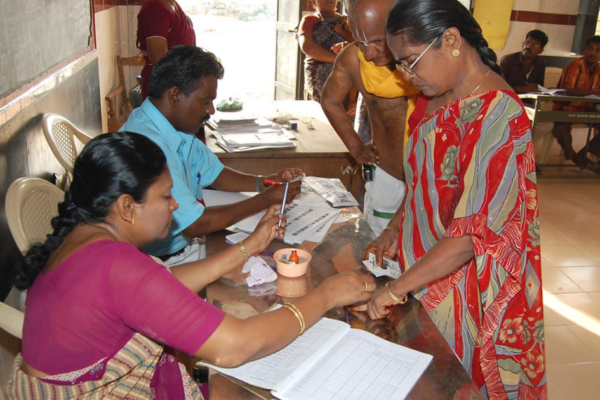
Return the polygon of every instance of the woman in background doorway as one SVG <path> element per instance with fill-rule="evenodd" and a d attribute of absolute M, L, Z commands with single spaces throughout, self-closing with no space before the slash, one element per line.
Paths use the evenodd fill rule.
<path fill-rule="evenodd" d="M 334 62 L 337 55 L 332 49 L 335 44 L 346 41 L 350 43 L 354 41 L 347 22 L 347 17 L 336 12 L 339 0 L 313 0 L 313 6 L 317 12 L 303 17 L 300 23 L 298 32 L 300 48 L 306 56 L 305 63 L 305 85 L 304 96 L 306 100 L 313 100 L 320 102 L 321 95 L 324 85 L 332 71 Z"/>
<path fill-rule="evenodd" d="M 137 44 L 138 48 L 142 51 L 145 59 L 145 64 L 142 70 L 142 100 L 145 100 L 148 94 L 147 91 L 150 74 L 153 67 L 173 46 L 180 45 L 196 45 L 196 38 L 192 23 L 189 18 L 175 0 L 147 0 L 143 5 L 138 15 Z"/>

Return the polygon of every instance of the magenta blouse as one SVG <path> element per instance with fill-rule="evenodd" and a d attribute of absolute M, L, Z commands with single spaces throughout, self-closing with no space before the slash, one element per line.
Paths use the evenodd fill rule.
<path fill-rule="evenodd" d="M 50 272 L 38 276 L 27 295 L 25 318 L 23 333 L 23 355 L 26 362 L 32 367 L 50 375 L 54 375 L 78 370 L 89 366 L 106 357 L 111 357 L 119 351 L 136 331 L 161 343 L 190 354 L 196 352 L 212 334 L 224 319 L 225 313 L 207 303 L 177 280 L 166 268 L 132 245 L 114 241 L 102 240 L 90 244 L 74 253 Z"/>

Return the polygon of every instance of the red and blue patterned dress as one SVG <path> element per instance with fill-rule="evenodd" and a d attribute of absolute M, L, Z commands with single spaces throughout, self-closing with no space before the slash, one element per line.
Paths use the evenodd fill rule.
<path fill-rule="evenodd" d="M 413 131 L 405 148 L 405 171 L 408 190 L 405 211 L 402 219 L 398 253 L 403 270 L 409 268 L 443 237 L 472 236 L 475 257 L 458 269 L 414 292 L 482 392 L 491 399 L 546 399 L 546 380 L 538 205 L 534 155 L 529 121 L 517 96 L 512 92 L 488 91 L 465 97 L 435 111 L 421 120 Z M 426 108 L 427 98 L 419 97 L 420 109 Z"/>

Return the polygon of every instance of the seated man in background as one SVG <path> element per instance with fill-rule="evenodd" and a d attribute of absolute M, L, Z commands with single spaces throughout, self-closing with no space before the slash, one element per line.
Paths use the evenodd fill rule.
<path fill-rule="evenodd" d="M 333 71 L 324 87 L 321 102 L 322 107 L 331 124 L 357 162 L 375 167 L 373 181 L 367 182 L 364 209 L 364 215 L 376 235 L 385 232 L 397 239 L 399 222 L 390 221 L 400 207 L 406 191 L 404 181 L 403 158 L 403 150 L 408 114 L 413 108 L 418 90 L 409 82 L 405 81 L 402 72 L 396 69 L 393 56 L 387 46 L 385 31 L 385 21 L 393 3 L 393 0 L 348 0 L 347 5 L 350 27 L 356 42 L 345 47 L 337 57 Z M 347 118 L 343 105 L 343 101 L 353 87 L 358 88 L 366 103 L 371 126 L 373 141 L 365 145 Z"/>
<path fill-rule="evenodd" d="M 217 81 L 223 77 L 224 69 L 215 55 L 195 46 L 176 46 L 155 65 L 151 73 L 148 91 L 149 96 L 140 107 L 134 110 L 121 130 L 139 133 L 153 140 L 165 153 L 173 180 L 172 195 L 180 206 L 173 214 L 173 221 L 166 238 L 145 246 L 144 250 L 162 259 L 170 266 L 192 261 L 206 257 L 204 247 L 198 237 L 223 229 L 270 206 L 282 202 L 285 186 L 281 185 L 265 188 L 263 177 L 242 173 L 224 166 L 206 146 L 194 136 L 215 111 L 213 102 L 217 95 Z M 209 186 L 217 190 L 232 191 L 257 191 L 261 193 L 242 202 L 206 208 L 202 202 L 202 189 Z M 287 169 L 271 177 L 278 180 L 291 180 L 303 172 L 298 169 Z M 289 203 L 300 191 L 300 181 L 289 185 L 287 199 Z"/>
<path fill-rule="evenodd" d="M 515 92 L 519 94 L 539 91 L 538 85 L 544 86 L 544 80 L 546 64 L 545 60 L 539 56 L 543 51 L 545 46 L 548 42 L 548 36 L 543 32 L 539 30 L 532 30 L 527 33 L 525 41 L 523 43 L 522 51 L 507 55 L 501 59 L 500 64 L 502 76 Z"/>
<path fill-rule="evenodd" d="M 557 87 L 559 88 L 566 89 L 566 94 L 570 96 L 577 96 L 600 95 L 600 69 L 599 65 L 600 55 L 600 36 L 593 36 L 587 40 L 585 52 L 584 56 L 568 64 L 563 71 Z M 571 123 L 564 123 L 556 122 L 552 132 L 564 152 L 565 159 L 573 161 L 576 165 L 582 169 L 586 168 L 587 164 L 587 157 L 584 149 L 577 153 L 573 149 L 572 144 Z M 594 103 L 590 102 L 554 102 L 553 110 L 558 111 L 595 111 Z M 600 140 L 597 135 L 591 140 L 589 148 L 592 153 L 600 155 Z M 598 126 L 594 128 L 597 134 Z"/>

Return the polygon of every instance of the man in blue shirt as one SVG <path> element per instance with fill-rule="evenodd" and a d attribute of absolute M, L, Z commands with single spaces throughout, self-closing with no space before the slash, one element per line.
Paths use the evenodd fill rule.
<path fill-rule="evenodd" d="M 263 177 L 242 173 L 224 166 L 212 152 L 194 135 L 215 112 L 213 102 L 217 95 L 217 81 L 223 77 L 224 69 L 215 55 L 194 46 L 176 46 L 152 68 L 148 90 L 149 96 L 140 107 L 134 110 L 121 130 L 143 134 L 159 145 L 165 154 L 173 180 L 172 195 L 180 206 L 174 213 L 173 221 L 167 237 L 146 247 L 146 251 L 164 260 L 172 266 L 204 257 L 194 246 L 192 239 L 227 227 L 274 204 L 282 204 L 284 185 L 279 185 L 265 188 Z M 217 190 L 232 191 L 260 191 L 258 195 L 238 203 L 206 208 L 202 203 L 202 189 L 209 186 Z M 272 176 L 278 180 L 291 180 L 303 171 L 296 169 L 288 169 Z M 300 181 L 289 185 L 287 201 L 291 201 L 300 191 Z"/>

